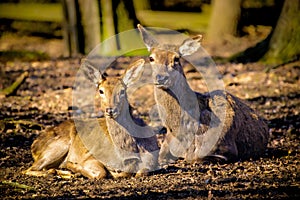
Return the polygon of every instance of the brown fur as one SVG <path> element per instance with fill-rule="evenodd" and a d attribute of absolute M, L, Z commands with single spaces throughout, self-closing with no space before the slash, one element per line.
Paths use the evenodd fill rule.
<path fill-rule="evenodd" d="M 241 159 L 255 158 L 263 154 L 267 146 L 269 135 L 267 125 L 264 120 L 260 117 L 248 106 L 239 99 L 225 91 L 213 91 L 207 94 L 201 94 L 193 92 L 190 88 L 184 75 L 182 67 L 179 61 L 179 56 L 189 55 L 193 54 L 200 46 L 201 35 L 194 38 L 185 40 L 181 45 L 176 47 L 158 43 L 151 34 L 140 25 L 138 25 L 142 37 L 145 44 L 150 52 L 149 58 L 153 73 L 152 77 L 155 85 L 154 92 L 156 102 L 159 106 L 159 114 L 163 124 L 167 129 L 167 134 L 160 151 L 159 159 L 162 164 L 170 162 L 178 157 L 182 157 L 190 161 L 200 160 L 208 156 L 212 156 L 231 161 Z M 178 145 L 183 141 L 186 134 L 190 134 L 194 138 L 189 147 L 186 147 L 176 152 L 177 145 L 170 145 L 176 140 Z M 193 120 L 198 117 L 199 124 L 197 130 L 184 125 Z M 217 138 L 216 145 L 211 147 L 207 144 L 213 137 Z M 180 114 L 186 110 L 191 110 L 190 106 L 195 108 L 189 115 L 183 116 Z M 194 93 L 197 97 L 197 103 L 192 99 Z M 220 113 L 225 113 L 224 120 L 222 120 Z M 182 108 L 182 105 L 188 108 L 188 109 Z M 220 131 L 216 132 L 219 126 Z M 179 97 L 181 95 L 187 98 Z M 180 119 L 185 116 L 184 120 Z"/>
<path fill-rule="evenodd" d="M 70 170 L 75 173 L 79 173 L 89 178 L 102 178 L 106 176 L 106 171 L 102 163 L 95 159 L 89 152 L 85 147 L 77 133 L 74 121 L 68 120 L 63 122 L 57 126 L 49 128 L 44 131 L 36 138 L 31 147 L 32 155 L 34 159 L 34 162 L 30 168 L 26 172 L 26 174 L 31 175 L 42 175 L 48 172 L 43 172 L 42 170 L 65 168 Z M 105 118 L 97 119 L 100 124 L 105 126 Z M 37 173 L 38 170 L 41 173 Z"/>
<path fill-rule="evenodd" d="M 75 173 L 79 173 L 89 178 L 105 178 L 109 172 L 114 178 L 131 176 L 135 171 L 137 176 L 147 174 L 150 170 L 154 170 L 157 166 L 158 148 L 156 138 L 150 127 L 146 127 L 138 126 L 130 112 L 131 108 L 127 99 L 126 92 L 121 94 L 121 92 L 125 91 L 127 86 L 123 85 L 126 80 L 128 85 L 138 77 L 135 73 L 139 73 L 138 67 L 144 64 L 144 61 L 137 61 L 130 67 L 122 78 L 127 75 L 126 79 L 120 82 L 120 78 L 112 77 L 99 78 L 93 74 L 98 72 L 93 68 L 87 65 L 87 70 L 92 70 L 89 78 L 92 78 L 94 82 L 98 82 L 98 89 L 103 90 L 101 95 L 102 101 L 101 108 L 106 111 L 106 118 L 80 120 L 76 120 L 76 123 L 70 120 L 64 122 L 57 126 L 47 129 L 40 134 L 33 143 L 31 148 L 34 161 L 33 165 L 24 173 L 31 175 L 37 175 L 44 173 L 40 170 L 45 170 L 53 168 L 65 168 Z M 113 91 L 117 89 L 118 102 L 112 101 L 113 97 Z M 86 145 L 93 149 L 88 150 Z M 150 134 L 153 137 L 146 137 Z M 85 134 L 85 138 L 80 136 Z M 96 144 L 96 148 L 92 147 Z M 133 133 L 136 137 L 132 136 Z"/>

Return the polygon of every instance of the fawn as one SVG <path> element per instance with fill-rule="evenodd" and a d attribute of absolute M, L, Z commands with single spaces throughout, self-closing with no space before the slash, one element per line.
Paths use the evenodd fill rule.
<path fill-rule="evenodd" d="M 31 148 L 34 161 L 33 165 L 24 173 L 31 175 L 39 175 L 44 173 L 40 170 L 54 168 L 65 168 L 75 173 L 79 173 L 89 178 L 103 178 L 110 174 L 115 178 L 132 176 L 134 173 L 138 176 L 147 174 L 150 170 L 155 170 L 157 166 L 158 152 L 159 151 L 156 137 L 151 128 L 147 126 L 140 126 L 140 120 L 133 117 L 131 112 L 132 108 L 129 103 L 127 97 L 126 89 L 139 77 L 142 72 L 144 60 L 140 59 L 135 62 L 127 69 L 125 74 L 120 78 L 107 76 L 96 69 L 87 62 L 84 63 L 84 72 L 91 81 L 96 84 L 100 94 L 101 102 L 101 107 L 105 112 L 105 118 L 82 120 L 76 120 L 76 124 L 71 120 L 66 121 L 55 127 L 47 129 L 39 135 L 33 143 Z M 89 149 L 85 146 L 88 145 Z"/>
<path fill-rule="evenodd" d="M 171 162 L 180 157 L 193 162 L 204 158 L 213 157 L 227 161 L 234 161 L 238 159 L 246 159 L 251 157 L 255 158 L 263 154 L 267 146 L 269 135 L 267 125 L 264 120 L 260 117 L 248 106 L 239 99 L 231 94 L 223 90 L 217 90 L 204 94 L 194 92 L 189 86 L 183 71 L 183 68 L 180 62 L 180 58 L 195 53 L 200 47 L 201 35 L 184 40 L 181 45 L 160 44 L 143 26 L 138 25 L 141 36 L 150 54 L 149 59 L 152 69 L 152 76 L 154 84 L 154 94 L 155 100 L 159 108 L 159 115 L 163 124 L 167 129 L 166 137 L 162 144 L 159 156 L 159 161 L 162 165 Z M 218 135 L 221 137 L 216 138 L 217 142 L 212 147 L 208 147 L 209 141 Z M 223 119 L 221 119 L 219 113 L 224 113 Z M 219 130 L 215 127 L 221 127 Z"/>

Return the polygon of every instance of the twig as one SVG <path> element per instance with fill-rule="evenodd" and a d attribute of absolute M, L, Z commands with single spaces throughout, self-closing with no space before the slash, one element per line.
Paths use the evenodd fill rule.
<path fill-rule="evenodd" d="M 6 97 L 15 93 L 17 90 L 25 80 L 28 76 L 28 72 L 26 71 L 22 73 L 15 81 L 15 82 L 6 88 L 2 90 L 0 90 L 0 98 L 2 97 Z"/>
<path fill-rule="evenodd" d="M 27 185 L 18 183 L 17 182 L 5 181 L 6 180 L 2 181 L 1 182 L 0 184 L 2 185 L 6 185 L 12 187 L 16 189 L 20 189 L 25 190 L 35 191 L 35 188 Z"/>

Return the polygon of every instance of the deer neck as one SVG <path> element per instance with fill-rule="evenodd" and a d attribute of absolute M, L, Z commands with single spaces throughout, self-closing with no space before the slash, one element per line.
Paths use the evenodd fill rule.
<path fill-rule="evenodd" d="M 130 129 L 132 122 L 133 124 L 132 115 L 132 109 L 127 100 L 126 102 L 124 102 L 122 107 L 117 117 L 115 118 L 113 118 L 107 117 L 107 124 L 109 131 L 113 137 L 118 135 L 115 135 L 120 133 L 116 133 L 117 127 L 123 127 L 126 129 Z"/>
<path fill-rule="evenodd" d="M 142 126 L 137 124 L 138 119 L 134 118 L 132 111 L 133 109 L 127 100 L 123 105 L 122 109 L 119 114 L 116 118 L 110 118 L 108 117 L 106 118 L 108 130 L 111 136 L 114 141 L 118 142 L 122 145 L 121 143 L 124 143 L 124 139 L 128 139 L 129 143 L 127 144 L 134 143 L 135 143 L 135 138 L 141 137 L 145 134 L 148 138 L 150 134 L 149 132 L 150 128 L 146 126 Z"/>
<path fill-rule="evenodd" d="M 184 75 L 183 75 L 178 78 L 172 86 L 165 90 L 160 88 L 155 87 L 154 91 L 155 93 L 155 97 L 158 104 L 163 107 L 166 111 L 166 112 L 173 113 L 180 112 L 183 110 L 187 112 L 192 118 L 198 119 L 199 112 L 199 108 L 197 98 L 195 93 L 190 87 Z"/>
<path fill-rule="evenodd" d="M 122 109 L 117 117 L 115 118 L 106 117 L 106 122 L 108 131 L 111 137 L 113 145 L 115 146 L 115 149 L 121 157 L 125 159 L 134 156 L 137 152 L 138 154 L 138 149 L 134 138 L 130 136 L 131 126 L 132 123 L 130 109 L 128 102 L 127 101 L 127 105 L 125 104 L 124 104 Z M 127 120 L 127 124 L 125 123 Z"/>
<path fill-rule="evenodd" d="M 155 87 L 154 91 L 155 95 L 156 103 L 160 106 L 158 111 L 162 122 L 167 129 L 167 134 L 172 135 L 168 138 L 172 138 L 169 144 L 171 154 L 177 157 L 185 157 L 185 154 L 188 149 L 192 145 L 194 137 L 197 132 L 199 128 L 199 123 L 200 115 L 198 103 L 197 98 L 195 93 L 189 86 L 185 77 L 183 76 L 176 77 L 176 82 L 172 86 L 165 90 L 160 88 Z"/>

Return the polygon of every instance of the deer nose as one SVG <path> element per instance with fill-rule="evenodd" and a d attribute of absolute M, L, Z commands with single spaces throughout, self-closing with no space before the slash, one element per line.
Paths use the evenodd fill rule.
<path fill-rule="evenodd" d="M 105 109 L 105 113 L 108 117 L 112 118 L 116 118 L 119 114 L 119 112 L 118 108 L 114 107 L 116 108 L 114 108 L 109 107 Z"/>
<path fill-rule="evenodd" d="M 158 84 L 165 84 L 169 78 L 170 77 L 166 75 L 162 75 L 158 74 L 157 76 L 156 74 L 156 80 Z"/>
<path fill-rule="evenodd" d="M 111 108 L 106 108 L 106 110 L 105 111 L 108 116 L 112 117 L 113 115 L 113 109 Z"/>

